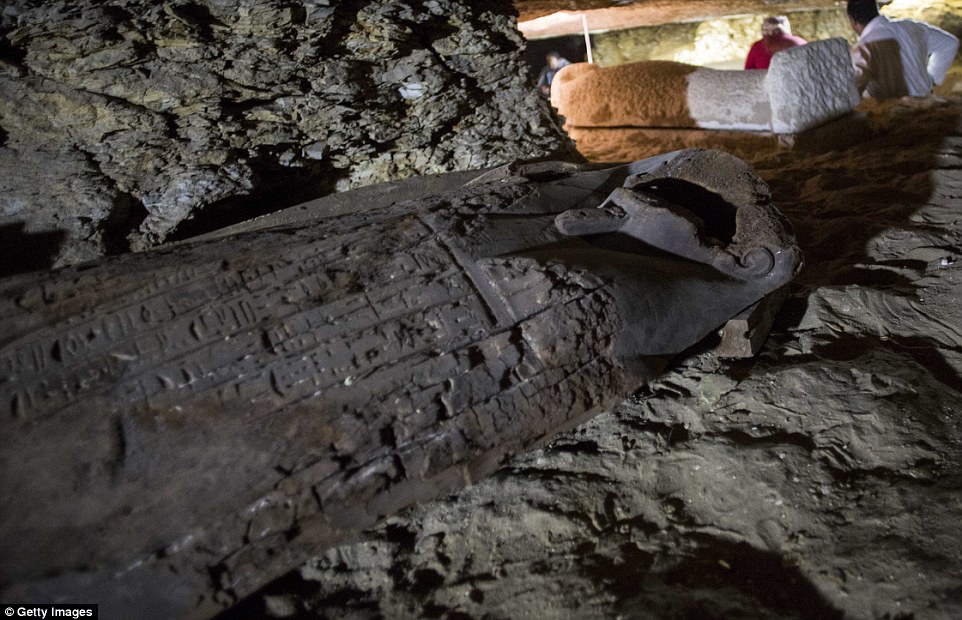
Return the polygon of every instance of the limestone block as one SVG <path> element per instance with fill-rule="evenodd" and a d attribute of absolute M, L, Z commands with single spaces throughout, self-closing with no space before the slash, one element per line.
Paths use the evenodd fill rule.
<path fill-rule="evenodd" d="M 699 68 L 688 75 L 687 97 L 689 112 L 697 127 L 709 129 L 752 130 L 769 130 L 771 126 L 771 110 L 765 87 L 765 71 L 729 71 Z"/>
<path fill-rule="evenodd" d="M 848 45 L 844 39 L 836 38 L 817 42 L 783 51 L 773 56 L 766 83 L 772 114 L 772 131 L 779 134 L 798 133 L 836 119 L 853 110 L 860 101 L 855 84 Z"/>

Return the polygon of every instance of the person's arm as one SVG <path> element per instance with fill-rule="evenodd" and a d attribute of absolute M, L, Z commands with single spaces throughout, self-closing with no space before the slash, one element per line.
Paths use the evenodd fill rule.
<path fill-rule="evenodd" d="M 860 44 L 856 44 L 851 53 L 854 72 L 857 89 L 860 95 L 863 95 L 872 77 L 870 67 L 870 53 L 867 47 Z"/>
<path fill-rule="evenodd" d="M 959 48 L 959 39 L 950 33 L 936 27 L 923 23 L 924 28 L 926 45 L 929 55 L 927 70 L 936 85 L 942 84 Z"/>
<path fill-rule="evenodd" d="M 547 67 L 544 67 L 541 71 L 537 82 L 537 86 L 539 89 L 548 87 L 548 72 L 551 70 Z"/>

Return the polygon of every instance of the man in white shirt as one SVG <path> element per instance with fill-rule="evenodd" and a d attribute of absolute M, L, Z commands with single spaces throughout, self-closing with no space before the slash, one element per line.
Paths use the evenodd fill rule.
<path fill-rule="evenodd" d="M 848 0 L 847 10 L 852 27 L 859 36 L 853 54 L 857 85 L 863 96 L 884 99 L 906 96 L 924 96 L 930 94 L 934 86 L 942 83 L 952 63 L 959 46 L 959 39 L 945 31 L 925 23 L 912 20 L 894 20 L 880 14 L 876 0 Z"/>

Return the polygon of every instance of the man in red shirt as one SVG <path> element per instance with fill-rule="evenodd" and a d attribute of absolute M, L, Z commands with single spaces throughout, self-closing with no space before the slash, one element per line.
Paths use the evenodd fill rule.
<path fill-rule="evenodd" d="M 805 39 L 791 34 L 791 27 L 786 16 L 773 16 L 765 19 L 762 24 L 762 30 L 763 38 L 752 45 L 745 64 L 745 69 L 768 69 L 773 55 L 777 52 L 808 43 Z"/>

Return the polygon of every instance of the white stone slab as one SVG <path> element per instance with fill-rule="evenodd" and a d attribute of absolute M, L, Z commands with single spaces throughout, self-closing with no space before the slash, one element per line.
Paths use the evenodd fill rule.
<path fill-rule="evenodd" d="M 856 87 L 848 44 L 843 38 L 815 42 L 780 52 L 773 56 L 766 80 L 766 86 L 771 107 L 772 123 L 771 130 L 779 134 L 798 133 L 834 120 L 854 110 L 860 100 Z"/>
<path fill-rule="evenodd" d="M 757 130 L 769 130 L 771 126 L 771 109 L 765 85 L 766 71 L 736 71 L 699 68 L 688 76 L 688 107 L 692 118 L 698 127 L 710 129 Z"/>

